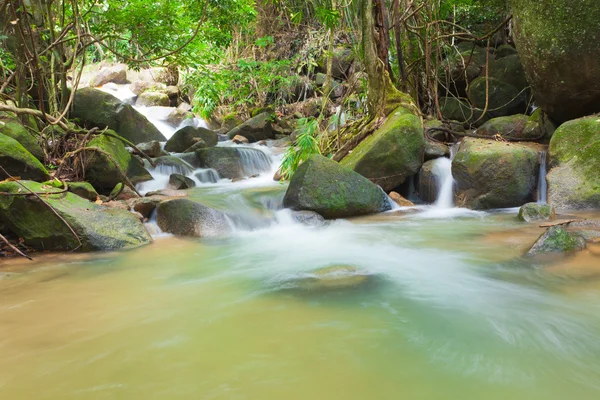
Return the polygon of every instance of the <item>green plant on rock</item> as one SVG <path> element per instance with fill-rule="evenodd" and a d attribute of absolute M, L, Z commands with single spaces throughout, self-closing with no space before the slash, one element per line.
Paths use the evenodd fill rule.
<path fill-rule="evenodd" d="M 301 163 L 307 160 L 309 156 L 316 154 L 320 154 L 317 138 L 320 132 L 319 121 L 313 118 L 303 118 L 298 121 L 297 138 L 293 146 L 290 146 L 284 154 L 280 168 L 280 172 L 283 179 L 289 180 Z"/>

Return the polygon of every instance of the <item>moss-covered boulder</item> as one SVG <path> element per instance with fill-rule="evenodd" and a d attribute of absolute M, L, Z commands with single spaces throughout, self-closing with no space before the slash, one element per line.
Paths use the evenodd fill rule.
<path fill-rule="evenodd" d="M 495 117 L 517 114 L 526 112 L 527 108 L 527 97 L 526 93 L 521 91 L 511 84 L 504 82 L 492 77 L 487 79 L 487 85 L 485 77 L 480 77 L 473 81 L 468 90 L 468 98 L 473 106 L 480 109 L 485 109 L 486 103 L 486 97 L 488 98 L 487 109 L 490 116 Z"/>
<path fill-rule="evenodd" d="M 553 207 L 547 204 L 535 203 L 527 203 L 520 208 L 517 218 L 522 221 L 528 222 L 535 221 L 544 221 L 551 220 L 555 219 L 555 211 Z"/>
<path fill-rule="evenodd" d="M 168 187 L 170 189 L 176 190 L 180 190 L 192 188 L 196 186 L 195 182 L 192 179 L 180 174 L 174 173 L 169 176 L 169 180 Z"/>
<path fill-rule="evenodd" d="M 196 157 L 194 153 L 186 153 L 190 158 L 186 160 L 176 156 L 163 156 L 153 159 L 153 163 L 154 162 L 158 171 L 164 174 L 178 173 L 180 174 L 187 175 L 194 171 L 194 166 L 189 162 L 196 163 Z M 150 167 L 149 163 L 145 166 Z"/>
<path fill-rule="evenodd" d="M 136 101 L 136 106 L 141 107 L 153 107 L 157 106 L 168 107 L 170 106 L 170 100 L 168 95 L 164 93 L 160 92 L 150 91 L 145 91 L 139 95 Z"/>
<path fill-rule="evenodd" d="M 385 194 L 382 189 L 361 175 L 331 160 L 319 155 L 313 155 L 299 167 L 292 177 L 284 198 L 284 206 L 296 210 L 303 210 L 314 211 L 328 219 L 372 214 L 389 210 L 391 206 Z"/>
<path fill-rule="evenodd" d="M 259 150 L 250 148 L 220 147 L 213 147 L 195 151 L 196 158 L 193 164 L 201 168 L 210 168 L 216 170 L 221 178 L 236 179 L 269 171 L 271 166 L 271 161 L 265 153 Z"/>
<path fill-rule="evenodd" d="M 475 134 L 481 136 L 486 136 L 491 138 L 496 135 L 500 135 L 505 138 L 510 139 L 535 140 L 543 140 L 544 134 L 539 124 L 533 119 L 526 115 L 520 114 L 494 118 L 488 121 L 476 130 Z"/>
<path fill-rule="evenodd" d="M 100 152 L 91 150 L 85 151 L 86 156 L 85 165 L 85 174 L 86 180 L 92 184 L 97 191 L 106 192 L 110 192 L 116 185 L 124 180 L 119 170 L 125 173 L 130 180 L 134 184 L 152 179 L 152 177 L 137 158 L 131 156 L 125 147 L 122 141 L 110 135 L 117 135 L 112 131 L 107 131 L 109 134 L 98 135 L 88 143 L 86 147 L 97 148 L 103 152 Z M 105 153 L 111 154 L 109 158 Z"/>
<path fill-rule="evenodd" d="M 549 142 L 557 128 L 558 127 L 555 122 L 550 119 L 548 115 L 540 108 L 538 108 L 530 115 L 528 125 L 532 127 L 538 126 L 540 130 L 540 134 L 544 134 L 542 141 L 545 143 L 549 143 Z"/>
<path fill-rule="evenodd" d="M 470 43 L 465 43 L 453 48 L 448 56 L 442 61 L 438 72 L 444 88 L 455 95 L 464 96 L 467 86 L 473 81 L 480 76 L 485 67 L 487 58 L 485 49 Z M 490 60 L 493 61 L 493 55 L 490 54 Z"/>
<path fill-rule="evenodd" d="M 218 142 L 218 136 L 216 132 L 201 127 L 187 126 L 178 130 L 166 143 L 164 149 L 169 152 L 183 152 L 194 145 L 200 140 L 204 142 L 206 146 L 211 147 L 216 146 Z"/>
<path fill-rule="evenodd" d="M 512 46 L 507 44 L 503 44 L 496 48 L 494 52 L 495 58 L 497 60 L 501 59 L 505 57 L 514 55 L 518 55 L 518 52 L 516 48 Z"/>
<path fill-rule="evenodd" d="M 537 103 L 554 119 L 560 122 L 591 114 L 600 111 L 600 53 L 600 10 L 597 0 L 576 0 L 572 1 L 556 0 L 510 0 L 513 17 L 513 34 L 528 80 L 532 87 Z"/>
<path fill-rule="evenodd" d="M 489 113 L 483 116 L 483 110 L 472 107 L 467 100 L 453 97 L 443 97 L 439 99 L 440 106 L 440 110 L 444 119 L 451 121 L 457 121 L 464 124 L 478 126 L 490 119 Z"/>
<path fill-rule="evenodd" d="M 512 144 L 490 140 L 470 138 L 465 138 L 460 147 L 452 163 L 452 172 L 457 185 L 457 205 L 476 209 L 485 209 L 515 207 L 526 203 L 532 199 L 535 188 L 536 177 L 538 170 L 538 158 L 537 151 L 525 145 L 519 144 Z"/>
<path fill-rule="evenodd" d="M 564 227 L 560 226 L 555 226 L 547 229 L 545 233 L 541 235 L 528 252 L 527 255 L 533 255 L 555 253 L 567 253 L 585 249 L 585 239 L 581 236 L 569 231 Z"/>
<path fill-rule="evenodd" d="M 309 273 L 303 274 L 291 281 L 289 287 L 293 289 L 308 292 L 324 292 L 354 290 L 364 288 L 374 283 L 375 279 L 374 275 L 368 274 L 353 266 L 347 265 L 336 265 L 318 269 Z"/>
<path fill-rule="evenodd" d="M 420 118 L 416 116 L 403 107 L 398 107 L 388 118 L 384 124 L 371 135 L 364 140 L 348 155 L 341 161 L 341 165 L 362 175 L 383 188 L 385 191 L 389 191 L 404 182 L 407 177 L 417 174 L 422 164 L 425 145 L 424 133 Z"/>
<path fill-rule="evenodd" d="M 529 85 L 527 81 L 523 67 L 518 54 L 513 54 L 490 62 L 489 69 L 489 76 L 505 83 L 512 85 L 520 92 L 525 90 Z"/>
<path fill-rule="evenodd" d="M 21 123 L 17 120 L 13 119 L 0 119 L 0 134 L 3 134 L 14 139 L 18 142 L 35 157 L 40 161 L 44 161 L 44 153 L 35 136 Z"/>
<path fill-rule="evenodd" d="M 79 251 L 113 250 L 137 246 L 150 243 L 152 239 L 139 219 L 129 211 L 104 207 L 91 202 L 72 193 L 67 192 L 55 195 L 41 195 L 43 202 L 35 196 L 0 196 L 0 218 L 14 234 L 24 239 L 26 244 L 40 250 L 72 250 L 78 246 L 78 241 L 68 227 L 53 212 L 44 202 L 50 205 L 71 227 L 79 237 L 82 243 Z M 29 189 L 37 193 L 56 192 L 56 188 L 29 181 L 22 181 Z M 24 191 L 17 182 L 1 182 L 0 192 L 16 193 Z"/>
<path fill-rule="evenodd" d="M 164 136 L 147 118 L 135 110 L 131 105 L 123 103 L 117 98 L 100 90 L 92 88 L 84 88 L 76 91 L 74 98 L 73 111 L 73 117 L 79 119 L 89 127 L 108 128 L 115 130 L 118 134 L 127 139 L 135 144 L 148 141 L 157 140 L 162 142 L 167 140 Z"/>
<path fill-rule="evenodd" d="M 5 169 L 7 173 L 14 177 L 19 177 L 25 179 L 39 181 L 44 181 L 49 178 L 49 174 L 39 160 L 28 151 L 16 140 L 6 135 L 0 134 L 0 165 Z M 9 178 L 0 170 L 0 179 L 4 179 Z"/>
<path fill-rule="evenodd" d="M 90 201 L 95 202 L 99 197 L 99 195 L 91 184 L 87 182 L 68 182 L 68 191 Z"/>
<path fill-rule="evenodd" d="M 268 139 L 275 139 L 275 133 L 272 126 L 272 114 L 268 112 L 264 112 L 255 116 L 229 131 L 227 135 L 229 139 L 233 139 L 237 135 L 245 137 L 252 143 L 255 142 Z"/>
<path fill-rule="evenodd" d="M 199 237 L 211 237 L 222 236 L 228 233 L 230 229 L 227 217 L 221 212 L 188 199 L 182 198 L 162 201 L 156 208 L 156 213 L 157 223 L 162 230 L 175 235 Z"/>
<path fill-rule="evenodd" d="M 580 209 L 595 209 L 600 208 L 600 116 L 592 116 L 567 122 L 561 125 L 555 132 L 550 142 L 549 152 L 551 169 L 547 176 L 548 188 L 548 202 L 559 210 Z"/>

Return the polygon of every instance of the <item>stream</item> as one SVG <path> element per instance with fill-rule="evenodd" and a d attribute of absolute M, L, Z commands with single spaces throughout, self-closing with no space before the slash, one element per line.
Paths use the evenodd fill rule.
<path fill-rule="evenodd" d="M 281 205 L 286 186 L 271 179 L 279 157 L 275 149 L 258 146 L 271 163 L 246 160 L 247 167 L 260 169 L 258 177 L 234 183 L 215 177 L 200 180 L 189 196 L 229 214 L 232 232 L 225 237 L 208 239 L 180 238 L 163 233 L 149 221 L 155 240 L 153 244 L 128 251 L 90 254 L 38 254 L 34 262 L 13 259 L 0 261 L 0 399 L 401 399 L 598 399 L 600 395 L 600 256 L 587 250 L 569 258 L 530 259 L 522 256 L 543 231 L 537 225 L 517 222 L 515 209 L 480 212 L 452 207 L 452 178 L 447 160 L 439 161 L 440 195 L 436 204 L 398 209 L 374 216 L 335 221 L 321 227 L 301 225 Z M 352 290 L 292 291 L 289 284 L 319 268 L 348 264 L 374 279 L 372 284 Z M 157 178 L 170 171 L 151 171 Z M 155 190 L 162 182 L 143 190 Z M 600 218 L 600 213 L 584 215 Z"/>

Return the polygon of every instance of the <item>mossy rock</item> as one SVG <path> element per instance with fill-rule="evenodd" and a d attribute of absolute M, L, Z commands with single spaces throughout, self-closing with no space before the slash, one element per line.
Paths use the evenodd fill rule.
<path fill-rule="evenodd" d="M 538 171 L 538 152 L 524 144 L 512 144 L 490 140 L 470 138 L 465 138 L 462 143 L 452 163 L 452 172 L 457 184 L 457 205 L 476 209 L 486 209 L 516 207 L 532 200 Z"/>
<path fill-rule="evenodd" d="M 233 112 L 224 116 L 222 120 L 221 127 L 222 128 L 227 130 L 228 131 L 240 125 L 244 122 L 235 112 Z"/>
<path fill-rule="evenodd" d="M 335 265 L 316 270 L 292 281 L 292 287 L 294 289 L 306 292 L 328 292 L 354 290 L 365 288 L 374 282 L 374 276 L 361 272 L 358 268 L 348 265 Z"/>
<path fill-rule="evenodd" d="M 38 160 L 43 161 L 45 157 L 42 149 L 36 138 L 23 124 L 16 120 L 10 119 L 0 119 L 0 133 L 10 137 L 17 141 Z"/>
<path fill-rule="evenodd" d="M 472 107 L 468 100 L 454 97 L 441 97 L 439 101 L 440 105 L 440 110 L 444 119 L 450 121 L 456 121 L 468 125 L 480 126 L 481 125 L 491 118 L 489 113 L 483 116 L 483 110 Z"/>
<path fill-rule="evenodd" d="M 247 138 L 251 143 L 263 140 L 276 138 L 272 125 L 273 118 L 271 113 L 267 112 L 263 112 L 255 116 L 229 131 L 227 135 L 231 140 L 237 135 L 239 135 Z"/>
<path fill-rule="evenodd" d="M 551 169 L 547 176 L 548 186 L 548 202 L 559 210 L 596 209 L 600 208 L 600 116 L 591 116 L 563 123 L 556 131 L 550 140 L 549 153 Z"/>
<path fill-rule="evenodd" d="M 491 138 L 498 134 L 507 139 L 535 140 L 539 140 L 543 139 L 543 131 L 537 122 L 526 115 L 520 114 L 515 115 L 493 118 L 478 128 L 475 134 L 481 136 L 486 136 Z"/>
<path fill-rule="evenodd" d="M 190 161 L 196 162 L 195 157 L 196 157 L 194 153 L 185 153 L 189 156 L 194 160 L 186 160 L 180 157 L 171 155 L 167 156 L 163 156 L 153 159 L 153 163 L 154 162 L 158 171 L 165 174 L 177 173 L 187 175 L 194 171 L 196 166 L 191 164 Z"/>
<path fill-rule="evenodd" d="M 496 117 L 524 113 L 527 108 L 527 95 L 514 86 L 510 84 L 491 77 L 487 79 L 487 85 L 485 77 L 480 77 L 473 81 L 468 90 L 468 98 L 473 106 L 480 109 L 485 109 L 486 103 L 486 93 L 488 98 L 488 111 L 491 117 Z"/>
<path fill-rule="evenodd" d="M 292 177 L 284 198 L 284 206 L 296 210 L 306 210 L 316 212 L 328 219 L 339 218 L 372 214 L 389 210 L 391 206 L 383 190 L 363 176 L 331 160 L 319 155 L 313 155 L 300 166 Z"/>
<path fill-rule="evenodd" d="M 156 208 L 156 213 L 157 223 L 162 230 L 166 232 L 181 236 L 206 237 L 214 237 L 226 235 L 230 230 L 229 224 L 226 216 L 221 212 L 201 204 L 185 198 L 164 201 L 158 204 Z"/>
<path fill-rule="evenodd" d="M 178 190 L 187 189 L 192 188 L 196 186 L 194 180 L 183 175 L 175 173 L 170 175 L 169 180 L 168 187 L 169 189 Z"/>
<path fill-rule="evenodd" d="M 518 55 L 518 52 L 516 48 L 512 46 L 507 44 L 504 44 L 497 47 L 494 53 L 496 61 L 505 57 L 514 55 Z"/>
<path fill-rule="evenodd" d="M 67 192 L 56 195 L 41 195 L 42 199 L 48 204 L 71 226 L 82 242 L 81 251 L 114 250 L 132 247 L 150 243 L 152 239 L 139 219 L 129 211 L 118 209 L 113 209 L 98 205 L 72 193 Z M 18 236 L 24 239 L 26 244 L 40 250 L 72 250 L 78 246 L 77 240 L 67 226 L 53 212 L 47 205 L 34 196 L 0 196 L 0 220 L 5 221 L 9 229 Z M 55 192 L 56 188 L 29 181 L 20 181 L 35 193 Z M 1 182 L 0 187 L 1 192 L 16 193 L 24 191 L 17 182 Z"/>
<path fill-rule="evenodd" d="M 217 145 L 218 141 L 218 137 L 217 133 L 206 128 L 190 126 L 187 126 L 180 129 L 176 132 L 173 135 L 166 143 L 164 149 L 169 152 L 183 152 L 194 145 L 200 140 L 204 141 L 205 146 L 212 147 Z"/>
<path fill-rule="evenodd" d="M 372 134 L 365 139 L 348 155 L 341 161 L 341 165 L 362 175 L 381 187 L 386 191 L 390 191 L 405 181 L 405 179 L 418 173 L 423 161 L 425 142 L 423 128 L 420 118 L 416 116 L 403 107 L 399 107 L 389 116 L 384 124 Z"/>
<path fill-rule="evenodd" d="M 529 123 L 531 127 L 538 126 L 541 131 L 544 135 L 543 140 L 544 143 L 549 143 L 552 137 L 558 126 L 550 118 L 541 108 L 537 108 L 530 116 Z"/>
<path fill-rule="evenodd" d="M 134 184 L 153 179 L 152 177 L 139 161 L 127 151 L 122 141 L 110 135 L 117 135 L 112 131 L 106 131 L 110 134 L 102 134 L 97 136 L 88 143 L 86 147 L 95 147 L 111 155 L 118 166 Z M 118 169 L 109 157 L 102 153 L 91 150 L 85 152 L 87 158 L 85 164 L 85 174 L 86 180 L 92 184 L 97 191 L 104 192 L 110 192 L 116 185 L 124 180 Z"/>
<path fill-rule="evenodd" d="M 533 255 L 555 253 L 568 253 L 581 250 L 585 248 L 585 239 L 579 235 L 568 231 L 563 226 L 555 226 L 547 229 L 545 233 L 540 236 L 536 242 L 528 252 L 527 255 Z"/>
<path fill-rule="evenodd" d="M 78 119 L 85 123 L 88 127 L 97 127 L 102 129 L 107 127 L 115 131 L 121 136 L 135 144 L 155 140 L 162 142 L 167 141 L 163 134 L 144 116 L 135 110 L 131 105 L 123 103 L 117 98 L 100 90 L 92 88 L 84 88 L 76 91 L 74 98 L 73 111 L 73 117 Z"/>
<path fill-rule="evenodd" d="M 136 101 L 136 106 L 141 107 L 153 107 L 157 106 L 164 107 L 170 107 L 170 100 L 168 95 L 164 93 L 160 92 L 149 91 L 145 91 L 139 95 Z"/>
<path fill-rule="evenodd" d="M 7 173 L 14 177 L 19 177 L 25 179 L 39 181 L 44 181 L 49 178 L 49 174 L 41 162 L 28 151 L 17 140 L 0 133 L 0 165 L 5 169 Z M 9 178 L 4 173 L 0 171 L 0 179 L 4 179 Z"/>
<path fill-rule="evenodd" d="M 68 182 L 68 190 L 72 193 L 90 201 L 95 202 L 99 197 L 99 195 L 91 184 L 87 182 Z"/>
<path fill-rule="evenodd" d="M 513 18 L 513 34 L 528 80 L 532 87 L 537 102 L 547 114 L 558 122 L 562 122 L 594 113 L 600 111 L 600 39 L 600 8 L 597 0 L 579 0 L 575 1 L 553 0 L 510 0 Z"/>
<path fill-rule="evenodd" d="M 533 203 L 527 203 L 520 208 L 517 218 L 522 221 L 528 222 L 535 221 L 546 221 L 555 219 L 555 211 L 553 207 L 547 204 Z"/>
<path fill-rule="evenodd" d="M 489 76 L 507 84 L 514 86 L 519 92 L 525 90 L 529 85 L 526 78 L 525 73 L 518 54 L 507 56 L 495 61 L 490 62 L 489 69 Z"/>

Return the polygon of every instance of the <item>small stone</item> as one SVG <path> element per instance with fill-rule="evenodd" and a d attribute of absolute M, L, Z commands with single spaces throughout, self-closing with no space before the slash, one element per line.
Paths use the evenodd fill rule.
<path fill-rule="evenodd" d="M 336 265 L 315 270 L 307 276 L 294 281 L 295 288 L 304 291 L 312 292 L 323 291 L 335 291 L 357 289 L 361 288 L 369 284 L 373 279 L 373 275 L 363 274 L 357 267 L 346 265 Z"/>
<path fill-rule="evenodd" d="M 237 136 L 233 137 L 232 141 L 237 144 L 248 144 L 249 142 L 249 141 L 246 137 L 239 135 L 235 135 Z"/>
<path fill-rule="evenodd" d="M 532 203 L 527 203 L 520 208 L 518 215 L 519 220 L 528 222 L 535 221 L 543 221 L 554 220 L 556 216 L 554 208 L 551 206 L 546 204 Z"/>
<path fill-rule="evenodd" d="M 412 202 L 406 199 L 398 193 L 393 191 L 389 193 L 389 196 L 398 206 L 403 207 L 411 207 L 416 206 Z"/>
<path fill-rule="evenodd" d="M 292 211 L 292 217 L 295 222 L 308 226 L 319 227 L 325 226 L 327 223 L 324 218 L 324 217 L 319 214 L 315 212 L 309 211 Z"/>
<path fill-rule="evenodd" d="M 168 189 L 179 190 L 192 188 L 196 186 L 195 182 L 192 179 L 180 174 L 171 174 L 169 179 Z"/>

